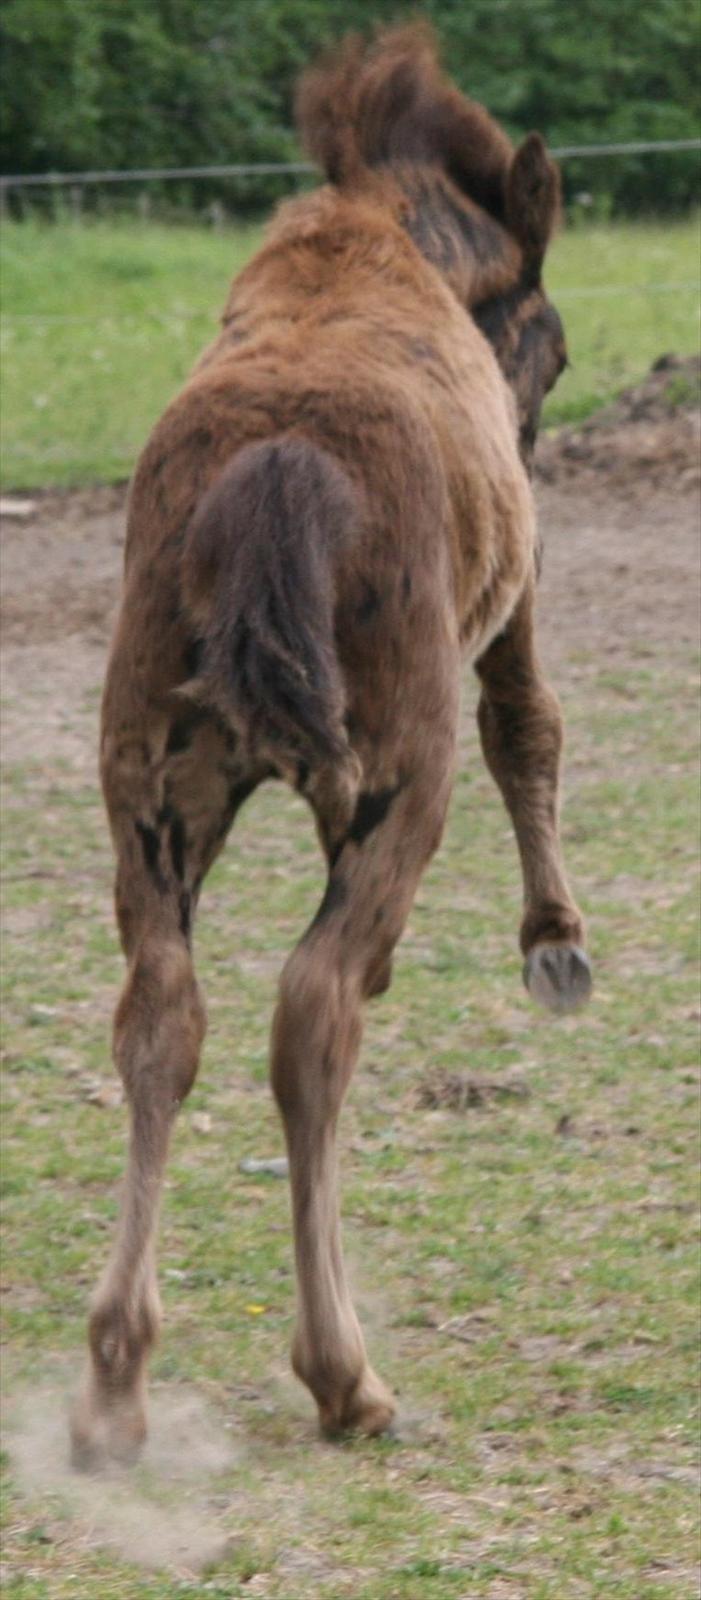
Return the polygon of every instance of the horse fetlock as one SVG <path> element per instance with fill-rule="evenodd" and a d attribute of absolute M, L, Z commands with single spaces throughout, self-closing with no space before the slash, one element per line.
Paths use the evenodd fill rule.
<path fill-rule="evenodd" d="M 539 899 L 532 904 L 527 904 L 520 931 L 520 946 L 525 958 L 537 945 L 569 945 L 581 947 L 584 943 L 584 926 L 582 917 L 577 907 L 568 896 L 563 884 L 564 893 L 558 898 Z"/>
<path fill-rule="evenodd" d="M 328 1437 L 354 1431 L 374 1436 L 391 1431 L 397 1411 L 396 1403 L 391 1393 L 370 1366 L 366 1364 L 359 1378 L 352 1386 L 330 1398 L 317 1401 L 321 1431 Z"/>
<path fill-rule="evenodd" d="M 136 1462 L 147 1435 L 146 1392 L 146 1363 L 149 1350 L 157 1337 L 159 1322 L 159 1307 L 155 1289 L 148 1288 L 136 1307 L 126 1304 L 112 1293 L 104 1292 L 93 1307 L 89 1325 L 90 1360 L 81 1391 L 73 1402 L 70 1414 L 71 1462 L 78 1471 L 96 1471 L 114 1462 L 127 1466 Z"/>
<path fill-rule="evenodd" d="M 157 1340 L 160 1324 L 160 1309 L 155 1294 L 140 1301 L 136 1308 L 114 1298 L 96 1304 L 91 1313 L 89 1323 L 89 1344 L 95 1383 L 106 1393 L 127 1393 L 135 1389 L 139 1381 L 148 1353 Z"/>
<path fill-rule="evenodd" d="M 314 1349 L 308 1337 L 300 1329 L 296 1332 L 291 1354 L 293 1370 L 311 1392 L 317 1404 L 321 1429 L 330 1436 L 354 1429 L 371 1435 L 389 1429 L 396 1412 L 396 1404 L 390 1392 L 368 1364 L 361 1333 L 357 1325 L 339 1336 L 337 1348 L 320 1353 Z"/>

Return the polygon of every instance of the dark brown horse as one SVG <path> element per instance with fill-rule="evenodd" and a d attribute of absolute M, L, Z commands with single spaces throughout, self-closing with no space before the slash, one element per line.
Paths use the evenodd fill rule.
<path fill-rule="evenodd" d="M 91 1310 L 89 1375 L 72 1417 L 76 1461 L 131 1455 L 145 1435 L 145 1369 L 160 1317 L 153 1255 L 159 1197 L 172 1122 L 195 1077 L 206 1022 L 189 943 L 199 889 L 244 799 L 266 778 L 284 778 L 308 798 L 329 867 L 320 910 L 283 969 L 272 1039 L 272 1078 L 289 1150 L 298 1284 L 293 1366 L 314 1394 L 324 1428 L 381 1431 L 391 1424 L 395 1403 L 369 1364 L 345 1276 L 339 1228 L 335 1146 L 336 1121 L 359 1052 L 364 1001 L 388 988 L 392 957 L 422 872 L 441 837 L 455 766 L 461 655 L 474 663 L 482 684 L 479 719 L 485 756 L 512 817 L 523 866 L 525 979 L 532 994 L 557 1010 L 577 1004 L 590 990 L 581 919 L 565 881 L 556 826 L 561 714 L 537 664 L 533 617 L 538 544 L 527 470 L 541 403 L 566 360 L 561 325 L 541 286 L 541 266 L 558 208 L 558 178 L 537 134 L 515 149 L 486 113 L 443 80 L 428 32 L 415 26 L 382 33 L 369 45 L 352 39 L 302 80 L 298 106 L 300 133 L 329 180 L 318 192 L 282 207 L 260 252 L 233 284 L 218 337 L 155 428 L 138 465 L 130 502 L 123 604 L 109 663 L 103 706 L 102 777 L 117 858 L 116 911 L 129 972 L 115 1018 L 115 1056 L 132 1112 L 129 1163 L 115 1249 Z"/>

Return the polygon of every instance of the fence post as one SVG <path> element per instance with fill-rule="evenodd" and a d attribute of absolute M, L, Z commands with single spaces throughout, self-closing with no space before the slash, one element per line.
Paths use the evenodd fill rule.
<path fill-rule="evenodd" d="M 60 177 L 56 174 L 50 174 L 48 179 L 50 186 L 49 192 L 51 197 L 51 213 L 52 221 L 56 224 L 60 219 Z"/>
<path fill-rule="evenodd" d="M 213 230 L 218 232 L 222 230 L 226 219 L 226 212 L 222 203 L 216 199 L 211 201 L 206 211 L 207 218 Z"/>

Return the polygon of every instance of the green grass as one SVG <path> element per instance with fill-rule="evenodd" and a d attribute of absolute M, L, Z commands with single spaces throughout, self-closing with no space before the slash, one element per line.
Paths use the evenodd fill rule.
<path fill-rule="evenodd" d="M 160 1257 L 167 1323 L 153 1371 L 172 1399 L 191 1380 L 233 1430 L 240 1458 L 210 1489 L 217 1519 L 233 1543 L 200 1580 L 147 1571 L 101 1550 L 60 1499 L 19 1492 L 11 1475 L 6 1492 L 6 1594 L 13 1600 L 219 1599 L 261 1594 L 271 1600 L 453 1600 L 690 1600 L 693 1594 L 696 1286 L 697 897 L 694 891 L 696 776 L 688 736 L 695 691 L 687 672 L 662 661 L 625 666 L 625 699 L 615 673 L 594 671 L 564 703 L 577 770 L 565 802 L 565 838 L 571 873 L 590 915 L 598 991 L 586 1015 L 559 1023 L 536 1015 L 519 989 L 517 859 L 505 817 L 469 734 L 447 837 L 420 890 L 389 994 L 370 1008 L 363 1060 L 342 1121 L 345 1232 L 372 1356 L 422 1422 L 407 1444 L 357 1442 L 335 1449 L 315 1441 L 311 1406 L 296 1400 L 284 1374 L 293 1300 L 286 1185 L 239 1175 L 242 1156 L 279 1153 L 281 1137 L 266 1083 L 267 1036 L 277 970 L 319 899 L 322 869 L 302 802 L 272 787 L 253 800 L 205 888 L 196 951 L 209 1002 L 210 1027 L 201 1076 L 180 1121 L 169 1171 Z M 109 1078 L 105 1037 L 121 968 L 111 924 L 109 848 L 98 796 L 83 772 L 58 769 L 48 753 L 6 773 L 4 894 L 10 935 L 5 948 L 5 1383 L 39 1394 L 45 1365 L 81 1343 L 87 1295 L 105 1257 L 123 1159 L 125 1112 L 88 1103 L 81 1075 Z M 531 1098 L 465 1114 L 417 1109 L 416 1087 L 438 1066 L 498 1074 L 515 1065 L 527 1072 Z M 191 1114 L 206 1109 L 213 1120 L 208 1137 L 197 1133 Z M 159 1507 L 163 1491 L 144 1482 L 143 1504 Z M 468 1317 L 466 1342 L 451 1336 L 451 1319 Z M 164 1516 L 182 1511 L 172 1486 Z"/>
<path fill-rule="evenodd" d="M 3 227 L 2 268 L 5 319 L 1 345 L 4 378 L 3 479 L 6 489 L 75 484 L 128 477 L 148 430 L 212 334 L 230 279 L 256 247 L 261 231 L 252 229 L 215 234 L 201 228 L 98 221 L 77 227 L 66 222 L 51 226 L 28 221 Z M 662 352 L 691 353 L 698 344 L 698 226 L 692 220 L 570 228 L 555 241 L 549 261 L 548 287 L 566 322 L 572 363 L 546 409 L 545 424 L 578 420 L 643 373 Z"/>
<path fill-rule="evenodd" d="M 557 237 L 548 259 L 546 286 L 564 321 L 572 366 L 563 375 L 544 411 L 545 426 L 581 420 L 629 384 L 639 380 L 662 353 L 693 354 L 699 347 L 699 225 L 696 217 L 677 222 L 613 224 L 571 228 Z"/>
<path fill-rule="evenodd" d="M 260 230 L 243 229 L 223 236 L 190 226 L 155 226 L 98 222 L 84 227 L 7 224 L 3 230 L 2 265 L 5 322 L 3 332 L 5 486 L 32 487 L 116 480 L 128 476 L 150 427 L 186 375 L 200 349 L 213 337 L 230 278 L 242 267 L 259 242 Z"/>

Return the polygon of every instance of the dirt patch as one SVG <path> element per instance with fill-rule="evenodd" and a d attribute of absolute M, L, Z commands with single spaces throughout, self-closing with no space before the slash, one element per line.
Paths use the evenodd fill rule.
<path fill-rule="evenodd" d="M 654 365 L 642 383 L 623 392 L 616 401 L 576 427 L 564 428 L 540 440 L 535 474 L 542 483 L 565 484 L 576 478 L 605 475 L 607 490 L 645 495 L 652 489 L 693 490 L 701 479 L 700 420 L 701 360 L 697 357 L 681 358 L 665 354 Z"/>
<path fill-rule="evenodd" d="M 539 628 L 544 657 L 563 693 L 600 675 L 603 667 L 624 668 L 618 691 L 634 702 L 635 692 L 626 690 L 625 671 L 655 661 L 689 671 L 690 653 L 699 643 L 699 507 L 701 411 L 690 402 L 700 363 L 663 358 L 639 387 L 577 429 L 565 429 L 540 441 L 536 464 L 535 487 L 544 552 L 539 598 Z M 679 389 L 669 388 L 675 378 Z"/>
<path fill-rule="evenodd" d="M 108 636 L 117 599 L 126 503 L 126 485 L 118 485 L 74 492 L 51 492 L 35 498 L 35 510 L 27 519 L 2 518 L 2 600 L 3 639 L 6 645 L 44 643 L 78 634 L 89 642 L 102 644 Z"/>
<path fill-rule="evenodd" d="M 560 687 L 600 670 L 602 661 L 656 655 L 661 641 L 677 656 L 698 639 L 699 408 L 694 401 L 700 363 L 665 356 L 638 387 L 583 425 L 540 440 L 536 472 L 536 492 L 545 553 L 539 603 L 542 650 Z M 126 509 L 126 485 L 41 494 L 30 517 L 3 519 L 3 669 L 5 758 L 21 762 L 48 755 L 71 768 L 94 769 L 97 734 L 97 697 L 119 592 Z"/>

